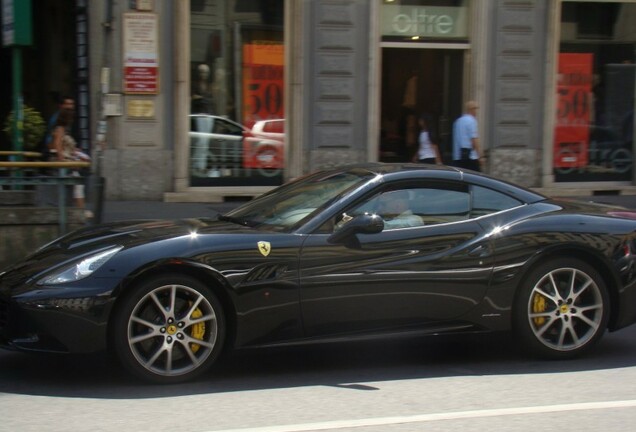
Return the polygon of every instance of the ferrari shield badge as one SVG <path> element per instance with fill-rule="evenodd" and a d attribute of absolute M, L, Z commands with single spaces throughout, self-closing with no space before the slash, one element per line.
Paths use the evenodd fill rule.
<path fill-rule="evenodd" d="M 258 249 L 262 255 L 266 257 L 270 254 L 271 250 L 271 245 L 269 242 L 263 241 L 259 241 L 257 245 L 258 245 Z"/>

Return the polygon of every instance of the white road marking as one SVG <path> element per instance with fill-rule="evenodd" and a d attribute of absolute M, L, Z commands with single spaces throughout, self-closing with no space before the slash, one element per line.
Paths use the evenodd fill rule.
<path fill-rule="evenodd" d="M 424 414 L 420 415 L 357 419 L 298 424 L 232 429 L 209 431 L 210 432 L 299 432 L 329 430 L 334 430 L 345 428 L 365 427 L 450 420 L 493 417 L 531 414 L 565 412 L 574 411 L 611 409 L 636 407 L 636 400 L 613 401 L 580 403 L 523 407 L 477 410 Z"/>

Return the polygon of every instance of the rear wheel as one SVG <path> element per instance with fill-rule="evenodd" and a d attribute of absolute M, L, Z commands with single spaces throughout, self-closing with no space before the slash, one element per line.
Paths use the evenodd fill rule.
<path fill-rule="evenodd" d="M 186 276 L 174 274 L 156 277 L 145 282 L 134 289 L 131 295 L 125 298 L 115 312 L 113 326 L 112 341 L 115 352 L 122 365 L 133 374 L 145 380 L 157 383 L 172 383 L 186 381 L 202 373 L 212 365 L 220 352 L 225 338 L 225 321 L 221 304 L 209 289 L 196 279 Z"/>
<path fill-rule="evenodd" d="M 530 273 L 517 298 L 514 311 L 515 328 L 525 348 L 533 353 L 550 358 L 567 358 L 579 355 L 591 348 L 602 336 L 607 326 L 609 310 L 609 299 L 604 282 L 596 270 L 586 263 L 575 259 L 559 259 L 541 264 Z"/>

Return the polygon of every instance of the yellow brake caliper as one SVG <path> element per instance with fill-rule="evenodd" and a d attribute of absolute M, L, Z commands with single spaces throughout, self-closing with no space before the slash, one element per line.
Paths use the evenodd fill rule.
<path fill-rule="evenodd" d="M 532 309 L 534 313 L 540 313 L 545 312 L 547 304 L 545 297 L 537 293 L 535 293 L 533 297 L 532 305 Z M 533 317 L 534 324 L 538 326 L 542 326 L 546 321 L 545 317 Z"/>
<path fill-rule="evenodd" d="M 203 340 L 205 333 L 206 327 L 205 322 L 201 322 L 191 326 L 191 337 L 199 340 Z M 190 319 L 196 319 L 202 317 L 203 315 L 202 311 L 198 307 L 191 315 Z M 195 353 L 200 349 L 200 345 L 192 343 L 191 346 L 192 352 Z"/>

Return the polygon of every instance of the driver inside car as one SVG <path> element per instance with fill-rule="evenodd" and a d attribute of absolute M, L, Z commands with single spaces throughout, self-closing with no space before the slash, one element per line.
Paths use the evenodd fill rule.
<path fill-rule="evenodd" d="M 423 226 L 423 220 L 418 216 L 414 214 L 410 208 L 409 201 L 409 192 L 404 190 L 384 192 L 379 198 L 379 201 L 377 214 L 383 218 L 385 225 L 385 229 L 390 229 L 412 227 Z"/>

